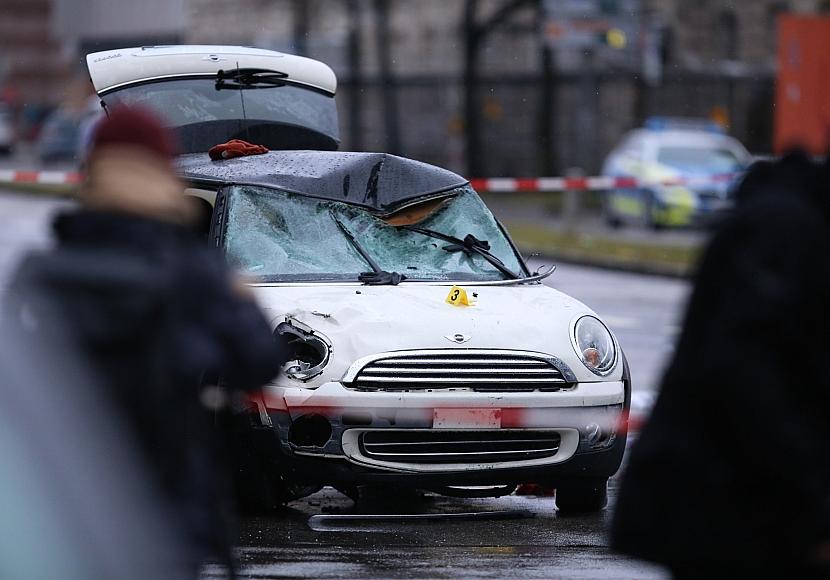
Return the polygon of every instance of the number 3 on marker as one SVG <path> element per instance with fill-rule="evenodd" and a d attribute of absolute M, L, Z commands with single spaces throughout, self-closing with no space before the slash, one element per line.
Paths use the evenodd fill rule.
<path fill-rule="evenodd" d="M 445 301 L 450 304 L 456 306 L 470 306 L 471 304 L 468 298 L 466 291 L 462 288 L 457 286 L 453 286 L 447 296 Z"/>

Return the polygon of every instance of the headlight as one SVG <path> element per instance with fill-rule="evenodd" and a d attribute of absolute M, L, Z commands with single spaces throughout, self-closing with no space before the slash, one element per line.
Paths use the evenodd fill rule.
<path fill-rule="evenodd" d="M 283 371 L 288 378 L 300 381 L 306 381 L 322 373 L 323 369 L 329 361 L 331 348 L 330 341 L 310 328 L 294 320 L 287 320 L 276 327 L 275 333 L 284 336 L 287 340 L 289 351 L 288 361 L 283 365 Z"/>
<path fill-rule="evenodd" d="M 594 373 L 601 376 L 608 374 L 614 367 L 616 363 L 616 350 L 613 338 L 610 332 L 602 322 L 593 316 L 582 316 L 574 326 L 573 346 L 585 366 Z"/>

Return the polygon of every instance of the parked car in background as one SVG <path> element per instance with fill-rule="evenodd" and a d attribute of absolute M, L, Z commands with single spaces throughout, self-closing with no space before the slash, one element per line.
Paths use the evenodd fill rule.
<path fill-rule="evenodd" d="M 56 109 L 45 119 L 36 142 L 36 151 L 39 158 L 43 163 L 68 162 L 73 162 L 77 160 L 78 153 L 79 131 L 80 119 L 71 111 L 61 107 Z"/>
<path fill-rule="evenodd" d="M 0 103 L 0 154 L 8 155 L 13 151 L 15 143 L 15 135 L 14 120 L 11 108 L 7 105 Z"/>
<path fill-rule="evenodd" d="M 97 121 L 104 113 L 97 96 L 89 96 L 70 106 L 63 104 L 52 111 L 45 119 L 36 141 L 36 151 L 41 161 L 45 163 L 80 163 L 86 155 L 92 132 Z"/>
<path fill-rule="evenodd" d="M 752 157 L 739 141 L 725 134 L 721 126 L 706 120 L 675 118 L 650 118 L 644 127 L 628 133 L 606 159 L 602 173 L 607 176 L 630 178 L 635 181 L 631 187 L 613 189 L 606 194 L 603 205 L 605 219 L 612 226 L 635 223 L 654 228 L 677 226 L 704 225 L 714 221 L 732 206 L 731 194 L 737 179 L 752 161 Z"/>
<path fill-rule="evenodd" d="M 557 487 L 557 505 L 561 511 L 596 511 L 605 505 L 607 479 L 619 469 L 626 441 L 625 421 L 632 386 L 624 356 L 615 336 L 595 313 L 579 301 L 541 283 L 551 271 L 531 272 L 505 231 L 464 177 L 424 163 L 387 154 L 339 152 L 335 102 L 336 78 L 327 65 L 308 59 L 250 48 L 188 46 L 128 49 L 92 54 L 87 59 L 92 79 L 104 105 L 135 104 L 156 108 L 178 132 L 186 149 L 178 164 L 191 194 L 211 205 L 209 238 L 247 278 L 277 332 L 290 340 L 291 355 L 281 374 L 252 399 L 245 418 L 250 440 L 238 450 L 245 502 L 263 506 L 304 496 L 330 484 L 352 495 L 360 485 L 424 488 L 456 495 L 504 495 L 523 482 Z M 273 149 L 264 154 L 212 162 L 206 150 L 231 138 L 248 139 Z"/>

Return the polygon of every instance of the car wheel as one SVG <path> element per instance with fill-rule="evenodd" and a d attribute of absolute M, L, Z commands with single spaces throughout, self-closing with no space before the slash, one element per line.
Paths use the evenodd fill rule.
<path fill-rule="evenodd" d="M 606 193 L 603 197 L 603 216 L 606 224 L 613 229 L 619 229 L 624 225 L 623 220 L 616 214 L 612 208 L 612 204 L 610 200 L 611 193 Z"/>
<path fill-rule="evenodd" d="M 601 510 L 607 505 L 607 479 L 603 479 L 598 481 L 588 481 L 584 485 L 576 486 L 569 486 L 557 487 L 555 498 L 557 508 L 560 513 L 564 515 L 587 513 L 593 513 Z"/>
<path fill-rule="evenodd" d="M 656 231 L 663 229 L 664 225 L 658 222 L 655 218 L 654 209 L 656 205 L 656 201 L 654 193 L 649 190 L 643 190 L 643 203 L 642 224 L 644 228 Z"/>
<path fill-rule="evenodd" d="M 621 229 L 624 225 L 623 221 L 619 217 L 613 216 L 606 216 L 606 224 L 613 229 Z"/>
<path fill-rule="evenodd" d="M 254 514 L 270 512 L 289 501 L 310 495 L 321 489 L 320 485 L 302 484 L 286 480 L 279 468 L 279 456 L 274 452 L 277 442 L 270 429 L 254 428 L 249 413 L 240 413 L 234 416 L 228 443 L 229 459 L 233 472 L 237 504 L 243 512 Z"/>
<path fill-rule="evenodd" d="M 236 482 L 237 503 L 242 512 L 248 514 L 256 514 L 267 513 L 278 507 L 281 503 L 281 491 L 271 475 L 260 468 L 249 469 L 236 473 Z"/>
<path fill-rule="evenodd" d="M 243 474 L 238 474 L 237 481 L 237 502 L 243 513 L 254 514 L 270 513 L 285 503 L 311 495 L 322 489 L 322 485 L 313 485 L 293 483 L 285 480 L 275 469 L 264 466 L 260 466 Z"/>

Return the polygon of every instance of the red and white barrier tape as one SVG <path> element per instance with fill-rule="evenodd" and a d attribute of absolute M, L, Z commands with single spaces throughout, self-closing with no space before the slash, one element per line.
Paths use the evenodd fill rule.
<path fill-rule="evenodd" d="M 28 171 L 6 170 L 0 170 L 0 183 L 14 183 L 31 184 L 54 185 L 61 185 L 76 184 L 81 182 L 83 177 L 80 173 L 76 172 L 52 171 Z"/>
<path fill-rule="evenodd" d="M 600 191 L 614 189 L 629 189 L 659 186 L 703 186 L 729 182 L 735 179 L 738 174 L 731 173 L 703 177 L 687 178 L 679 178 L 663 180 L 646 180 L 630 177 L 597 176 L 593 177 L 551 177 L 529 178 L 481 178 L 471 179 L 471 184 L 478 192 L 513 192 L 517 191 L 536 192 L 565 191 Z"/>
<path fill-rule="evenodd" d="M 698 178 L 683 178 L 655 181 L 643 180 L 630 177 L 615 177 L 605 176 L 583 177 L 498 178 L 476 178 L 469 180 L 474 189 L 481 192 L 508 192 L 599 191 L 613 189 L 630 189 L 643 187 L 696 185 L 701 186 L 732 181 L 737 175 L 732 173 Z M 83 175 L 77 172 L 0 170 L 0 183 L 15 183 L 59 185 L 77 184 L 82 181 Z"/>

